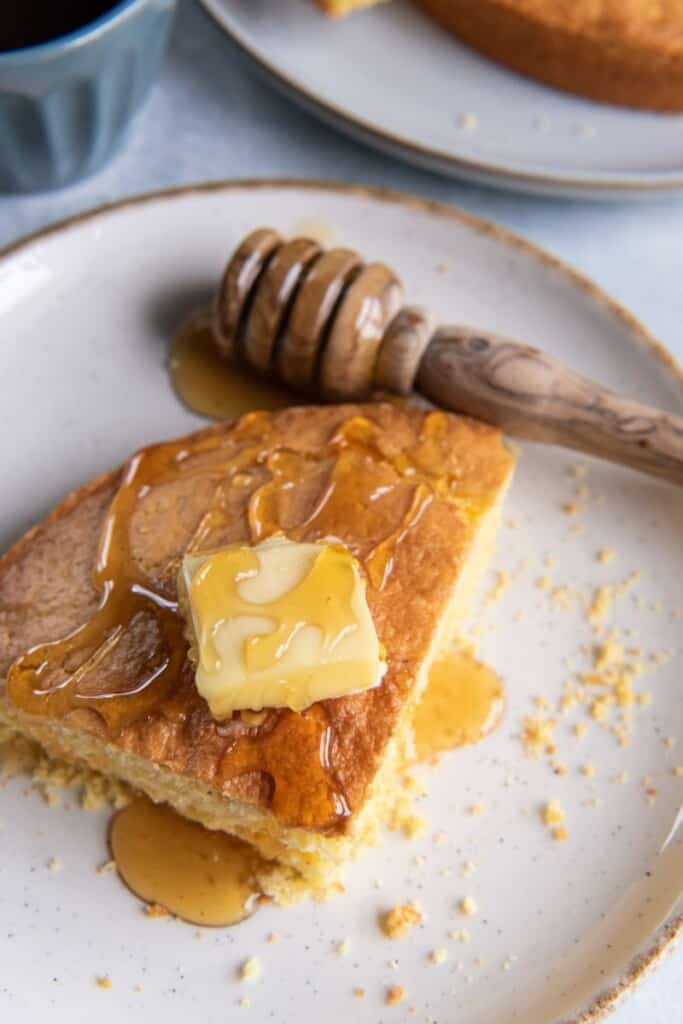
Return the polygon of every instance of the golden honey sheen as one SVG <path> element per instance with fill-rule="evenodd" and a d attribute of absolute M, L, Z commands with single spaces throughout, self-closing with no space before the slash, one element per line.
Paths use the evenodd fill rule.
<path fill-rule="evenodd" d="M 191 629 L 191 641 L 196 663 L 196 686 L 217 721 L 230 717 L 234 710 L 286 707 L 299 712 L 319 701 L 366 690 L 379 684 L 384 670 L 377 635 L 367 603 L 364 584 L 357 561 L 341 544 L 297 543 L 279 535 L 255 546 L 232 545 L 207 553 L 190 553 L 183 559 L 179 589 Z"/>

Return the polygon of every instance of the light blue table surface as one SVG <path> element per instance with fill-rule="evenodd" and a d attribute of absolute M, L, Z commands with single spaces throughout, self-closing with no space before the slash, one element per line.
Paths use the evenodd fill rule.
<path fill-rule="evenodd" d="M 162 74 L 120 154 L 101 174 L 81 184 L 56 193 L 27 197 L 0 196 L 0 246 L 70 214 L 138 192 L 209 179 L 282 176 L 313 177 L 388 186 L 443 201 L 499 222 L 549 249 L 601 284 L 610 294 L 625 304 L 683 361 L 683 195 L 643 202 L 603 203 L 534 199 L 453 182 L 403 165 L 347 140 L 289 104 L 246 68 L 220 30 L 189 0 L 181 0 L 170 49 Z M 616 1024 L 676 1024 L 683 1019 L 683 948 L 679 948 L 610 1019 Z"/>

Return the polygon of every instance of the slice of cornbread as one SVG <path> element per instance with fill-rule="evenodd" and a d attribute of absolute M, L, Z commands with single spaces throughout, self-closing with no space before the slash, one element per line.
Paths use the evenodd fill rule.
<path fill-rule="evenodd" d="M 122 469 L 100 477 L 66 498 L 42 523 L 27 533 L 0 561 L 0 673 L 7 678 L 0 695 L 0 719 L 41 744 L 51 755 L 78 762 L 128 783 L 205 825 L 237 834 L 278 865 L 264 885 L 281 900 L 291 898 L 297 878 L 319 892 L 331 883 L 339 866 L 360 843 L 371 839 L 410 735 L 411 714 L 436 651 L 465 618 L 473 588 L 491 552 L 500 504 L 514 465 L 497 429 L 475 421 L 410 405 L 377 404 L 299 408 L 253 415 L 137 452 Z M 176 588 L 183 554 L 238 543 L 256 544 L 277 533 L 304 543 L 327 538 L 350 549 L 365 576 L 367 601 L 387 666 L 379 687 L 316 703 L 299 714 L 286 708 L 236 712 L 228 721 L 216 722 L 197 690 Z"/>

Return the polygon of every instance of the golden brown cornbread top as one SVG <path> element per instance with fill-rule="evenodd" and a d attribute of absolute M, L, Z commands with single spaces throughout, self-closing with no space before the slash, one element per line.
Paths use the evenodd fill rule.
<path fill-rule="evenodd" d="M 495 428 L 447 414 L 385 404 L 362 406 L 315 407 L 256 414 L 135 454 L 125 468 L 79 490 L 5 556 L 0 565 L 0 663 L 3 673 L 17 656 L 39 644 L 9 670 L 6 697 L 28 713 L 56 718 L 95 733 L 122 748 L 248 802 L 269 807 L 283 824 L 338 830 L 361 805 L 466 556 L 479 514 L 495 499 L 513 463 Z M 368 604 L 387 656 L 388 670 L 378 689 L 317 704 L 300 715 L 287 710 L 268 711 L 256 723 L 246 714 L 217 725 L 197 692 L 177 609 L 176 573 L 183 553 L 238 542 L 256 542 L 280 530 L 296 541 L 335 537 L 348 546 L 366 570 Z"/>
<path fill-rule="evenodd" d="M 497 0 L 499 7 L 520 13 L 531 20 L 546 24 L 549 29 L 594 37 L 603 40 L 605 44 L 618 39 L 630 38 L 639 44 L 677 52 L 683 48 L 683 6 L 679 0 L 553 0 L 552 4 L 544 0 Z"/>

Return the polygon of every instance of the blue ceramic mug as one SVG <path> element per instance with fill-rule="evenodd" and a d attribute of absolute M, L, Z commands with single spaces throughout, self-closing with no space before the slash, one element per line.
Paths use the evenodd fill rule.
<path fill-rule="evenodd" d="M 118 146 L 131 119 L 145 97 L 157 71 L 166 43 L 176 0 L 118 0 L 100 17 L 69 33 L 40 44 L 0 52 L 0 191 L 29 192 L 56 188 L 90 174 L 104 164 Z"/>

